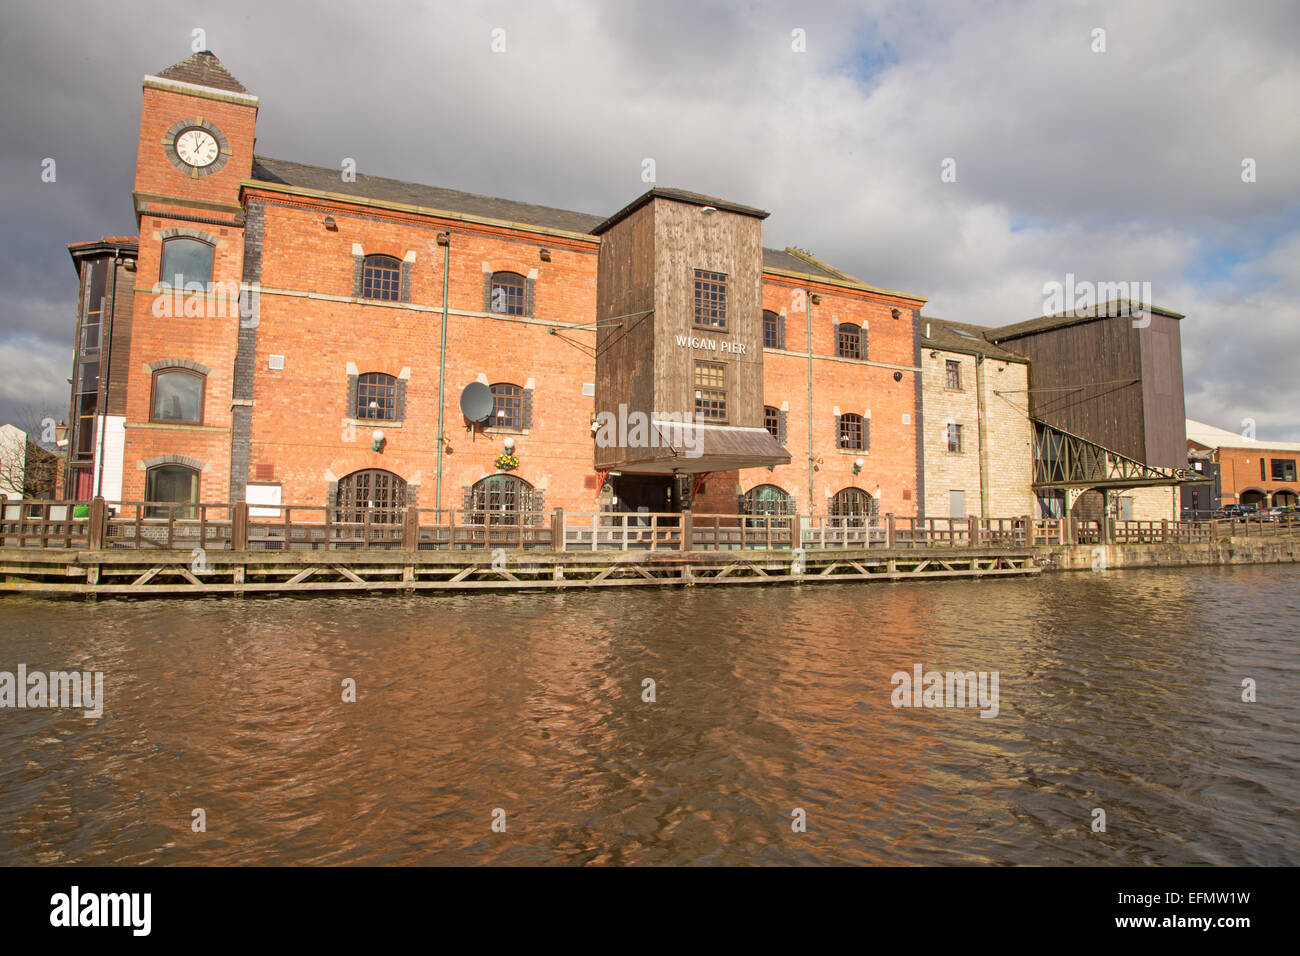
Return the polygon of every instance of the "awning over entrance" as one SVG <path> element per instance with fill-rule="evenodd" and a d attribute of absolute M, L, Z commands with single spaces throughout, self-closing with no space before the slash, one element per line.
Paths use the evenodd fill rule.
<path fill-rule="evenodd" d="M 716 425 L 652 420 L 653 448 L 637 450 L 637 460 L 618 465 L 619 470 L 631 473 L 663 474 L 675 472 L 686 474 L 726 471 L 790 463 L 790 453 L 775 440 L 766 428 Z"/>

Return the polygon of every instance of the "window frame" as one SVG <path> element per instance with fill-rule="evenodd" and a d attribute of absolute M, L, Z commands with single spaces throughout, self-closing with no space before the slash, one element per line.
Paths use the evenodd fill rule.
<path fill-rule="evenodd" d="M 361 422 L 398 422 L 398 399 L 399 381 L 397 377 L 384 372 L 366 372 L 357 375 L 355 403 L 351 410 L 356 421 Z M 377 409 L 381 414 L 370 414 L 369 400 L 388 397 L 390 404 L 387 409 L 392 413 L 384 416 L 385 406 L 381 403 Z M 387 396 L 375 389 L 386 389 L 391 390 Z"/>
<path fill-rule="evenodd" d="M 528 304 L 528 277 L 510 270 L 499 270 L 491 273 L 489 283 L 488 311 L 493 315 L 524 316 L 529 315 Z M 499 287 L 506 290 L 504 309 L 496 309 L 496 292 Z M 510 282 L 499 282 L 498 277 L 510 277 Z M 516 298 L 518 311 L 513 311 L 511 304 Z M 514 279 L 518 279 L 517 296 L 514 293 Z"/>
<path fill-rule="evenodd" d="M 763 425 L 775 440 L 780 441 L 780 424 L 781 413 L 779 408 L 769 405 L 763 405 Z"/>
<path fill-rule="evenodd" d="M 865 417 L 856 413 L 844 413 L 837 417 L 837 450 L 862 452 L 866 450 L 865 429 L 866 431 Z M 856 444 L 846 444 L 846 434 L 852 436 L 852 429 L 856 425 Z"/>
<path fill-rule="evenodd" d="M 203 425 L 205 421 L 206 375 L 193 369 L 176 366 L 154 369 L 151 376 L 151 383 L 149 403 L 149 422 L 154 423 L 174 425 Z M 160 418 L 156 414 L 158 381 L 161 375 L 184 374 L 200 379 L 199 399 L 199 415 L 197 420 Z"/>
<path fill-rule="evenodd" d="M 184 292 L 185 286 L 193 282 L 199 282 L 199 279 L 191 279 L 183 273 L 180 273 L 182 280 L 180 288 L 176 288 L 173 281 L 178 273 L 167 274 L 167 264 L 168 247 L 173 244 L 184 243 L 192 243 L 206 248 L 208 252 L 207 275 L 201 282 L 206 292 L 213 282 L 213 273 L 215 266 L 215 243 L 192 235 L 170 236 L 162 240 L 160 250 L 159 273 L 159 283 L 166 283 L 175 291 Z"/>
<path fill-rule="evenodd" d="M 785 346 L 781 332 L 781 316 L 776 312 L 764 309 L 762 315 L 763 348 L 767 348 L 783 350 Z M 768 341 L 769 320 L 771 324 L 771 345 Z"/>
<path fill-rule="evenodd" d="M 1297 459 L 1270 458 L 1270 480 L 1277 482 L 1297 482 Z"/>
<path fill-rule="evenodd" d="M 694 393 L 694 410 L 696 422 L 711 423 L 727 423 L 729 414 L 727 380 L 727 363 L 695 359 L 693 366 L 692 389 Z M 701 371 L 717 372 L 722 384 L 701 383 Z M 714 406 L 720 405 L 720 414 L 702 413 L 702 405 L 712 402 Z"/>
<path fill-rule="evenodd" d="M 197 515 L 197 506 L 200 500 L 200 490 L 201 472 L 193 467 L 173 462 L 165 462 L 146 469 L 144 499 L 147 503 L 156 500 L 160 504 L 172 504 L 180 506 L 173 513 L 177 519 L 194 519 Z M 151 488 L 160 473 L 169 469 L 187 473 L 190 477 L 192 500 L 184 502 L 177 501 L 173 502 L 152 498 Z M 145 507 L 145 518 L 169 518 L 168 509 L 161 507 Z"/>
<path fill-rule="evenodd" d="M 489 389 L 493 399 L 493 405 L 488 422 L 484 425 L 485 429 L 495 428 L 517 430 L 521 431 L 526 428 L 525 403 L 525 390 L 523 386 L 508 382 L 498 382 L 490 385 Z M 503 398 L 507 404 L 505 408 L 514 407 L 517 413 L 517 420 L 508 420 L 502 424 L 497 411 L 502 407 L 499 403 Z M 506 393 L 498 393 L 498 389 L 514 389 L 516 394 Z"/>
<path fill-rule="evenodd" d="M 958 423 L 948 423 L 947 428 L 947 451 L 951 454 L 964 454 L 964 447 L 963 426 Z"/>
<path fill-rule="evenodd" d="M 945 388 L 949 390 L 959 391 L 963 389 L 962 385 L 961 364 L 960 360 L 945 359 Z"/>
<path fill-rule="evenodd" d="M 373 253 L 363 256 L 362 263 L 360 297 L 369 301 L 400 302 L 402 290 L 402 259 L 382 253 Z M 392 262 L 392 266 L 380 266 L 376 264 L 381 260 Z M 391 295 L 387 295 L 389 282 L 391 282 Z M 385 274 L 391 273 L 391 279 Z M 374 294 L 378 291 L 385 294 Z"/>
<path fill-rule="evenodd" d="M 724 273 L 696 268 L 694 272 L 694 302 L 692 322 L 694 327 L 721 332 L 728 332 L 727 301 L 728 274 Z M 715 313 L 711 318 L 705 315 L 706 311 Z"/>
<path fill-rule="evenodd" d="M 862 331 L 861 326 L 853 323 L 838 323 L 836 329 L 836 357 L 857 360 L 862 360 L 861 335 Z M 853 354 L 848 354 L 844 346 L 851 340 Z"/>

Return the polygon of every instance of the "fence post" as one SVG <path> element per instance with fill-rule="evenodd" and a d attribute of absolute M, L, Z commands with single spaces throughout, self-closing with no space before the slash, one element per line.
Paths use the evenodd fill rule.
<path fill-rule="evenodd" d="M 790 529 L 791 541 L 790 546 L 792 550 L 802 546 L 800 517 L 797 513 L 790 516 Z"/>
<path fill-rule="evenodd" d="M 96 496 L 91 502 L 88 512 L 87 537 L 87 546 L 89 550 L 103 550 L 106 533 L 106 523 L 107 511 L 105 501 L 102 496 Z"/>
<path fill-rule="evenodd" d="M 418 516 L 417 505 L 408 505 L 404 516 L 403 537 L 403 549 L 407 551 L 414 551 L 418 549 Z"/>
<path fill-rule="evenodd" d="M 239 501 L 232 504 L 232 527 L 231 550 L 236 551 L 246 551 L 248 547 L 248 526 L 249 512 L 247 502 Z"/>
<path fill-rule="evenodd" d="M 980 523 L 980 519 L 975 516 L 968 516 L 968 546 L 973 548 L 979 546 L 981 534 Z"/>
<path fill-rule="evenodd" d="M 887 513 L 886 518 L 886 547 L 892 550 L 896 545 L 896 532 L 895 517 L 893 513 Z"/>
<path fill-rule="evenodd" d="M 553 510 L 551 525 L 552 550 L 557 551 L 565 551 L 564 528 L 564 513 L 563 508 L 558 507 Z"/>
<path fill-rule="evenodd" d="M 1161 543 L 1168 543 L 1168 529 L 1169 523 L 1168 519 L 1161 519 Z"/>
<path fill-rule="evenodd" d="M 681 531 L 680 550 L 685 551 L 689 551 L 693 549 L 693 521 L 691 509 L 688 509 L 682 512 L 681 519 Z"/>

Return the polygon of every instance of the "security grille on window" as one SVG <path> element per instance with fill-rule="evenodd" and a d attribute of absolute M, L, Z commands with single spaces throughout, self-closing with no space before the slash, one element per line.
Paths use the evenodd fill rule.
<path fill-rule="evenodd" d="M 362 295 L 366 298 L 387 301 L 398 301 L 400 297 L 400 262 L 393 257 L 375 255 L 365 257 L 362 275 Z"/>
<path fill-rule="evenodd" d="M 695 362 L 695 413 L 697 420 L 725 421 L 727 416 L 727 395 L 725 387 L 725 363 Z"/>
<path fill-rule="evenodd" d="M 963 426 L 958 424 L 948 424 L 947 429 L 948 451 L 951 453 L 961 453 L 963 450 Z"/>
<path fill-rule="evenodd" d="M 471 489 L 469 516 L 472 524 L 518 524 L 535 508 L 535 490 L 531 484 L 513 475 L 497 474 L 487 477 L 474 484 Z"/>
<path fill-rule="evenodd" d="M 396 420 L 396 380 L 393 376 L 382 373 L 366 373 L 359 377 L 357 387 L 357 398 L 356 419 Z"/>
<path fill-rule="evenodd" d="M 945 364 L 946 378 L 946 388 L 954 390 L 961 390 L 961 367 L 959 362 L 954 360 L 946 360 Z"/>
<path fill-rule="evenodd" d="M 506 383 L 500 383 L 489 386 L 494 402 L 491 415 L 487 424 L 492 427 L 523 428 L 523 389 L 519 386 Z"/>
<path fill-rule="evenodd" d="M 861 450 L 865 449 L 863 417 L 859 415 L 851 413 L 839 416 L 838 428 L 838 448 L 846 450 Z"/>
<path fill-rule="evenodd" d="M 861 359 L 861 349 L 860 345 L 861 327 L 851 324 L 839 324 L 837 332 L 837 356 L 855 359 Z"/>
<path fill-rule="evenodd" d="M 490 310 L 495 313 L 521 316 L 526 314 L 526 283 L 523 276 L 512 272 L 497 272 L 492 275 Z"/>
<path fill-rule="evenodd" d="M 727 278 L 725 274 L 696 269 L 694 273 L 695 277 L 695 310 L 694 325 L 720 329 L 727 328 L 726 313 L 726 284 Z"/>
<path fill-rule="evenodd" d="M 764 310 L 762 314 L 763 322 L 763 333 L 764 339 L 763 344 L 765 348 L 780 349 L 785 347 L 782 340 L 781 317 L 775 312 Z"/>
<path fill-rule="evenodd" d="M 780 411 L 776 407 L 770 406 L 764 406 L 764 426 L 774 438 L 780 441 Z"/>

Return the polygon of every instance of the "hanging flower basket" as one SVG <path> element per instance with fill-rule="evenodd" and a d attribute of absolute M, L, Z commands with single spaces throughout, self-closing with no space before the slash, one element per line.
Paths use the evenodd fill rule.
<path fill-rule="evenodd" d="M 504 452 L 495 459 L 495 467 L 501 471 L 511 471 L 519 466 L 519 458 L 513 454 L 508 452 Z"/>

